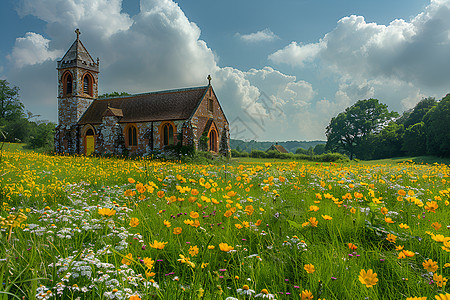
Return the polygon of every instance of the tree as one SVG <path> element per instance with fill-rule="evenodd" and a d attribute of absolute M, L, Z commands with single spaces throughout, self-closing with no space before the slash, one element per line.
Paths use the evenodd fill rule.
<path fill-rule="evenodd" d="M 421 122 L 423 118 L 430 109 L 437 105 L 437 101 L 432 97 L 428 97 L 430 98 L 425 98 L 420 101 L 407 116 L 403 123 L 406 129 L 411 126 L 413 125 Z"/>
<path fill-rule="evenodd" d="M 450 156 L 450 94 L 447 94 L 438 104 L 429 110 L 423 119 L 424 122 L 427 128 L 426 130 L 427 140 L 427 152 L 430 154 L 442 156 Z"/>
<path fill-rule="evenodd" d="M 426 131 L 426 127 L 423 121 L 412 125 L 407 128 L 404 134 L 403 143 L 402 149 L 407 153 L 407 155 L 413 156 L 424 155 L 427 153 L 426 140 L 427 142 Z"/>
<path fill-rule="evenodd" d="M 15 121 L 25 116 L 24 111 L 24 105 L 20 101 L 18 97 L 19 87 L 10 87 L 8 82 L 5 80 L 0 80 L 0 127 L 11 121 Z"/>
<path fill-rule="evenodd" d="M 360 100 L 332 119 L 326 129 L 327 140 L 326 149 L 334 152 L 341 151 L 350 155 L 350 159 L 361 150 L 367 136 L 374 133 L 379 133 L 389 120 L 398 115 L 396 112 L 389 112 L 387 106 L 381 103 L 376 99 L 368 99 L 366 100 Z"/>
<path fill-rule="evenodd" d="M 319 155 L 325 153 L 325 146 L 327 145 L 323 144 L 317 144 L 314 148 L 313 150 L 314 154 Z"/>

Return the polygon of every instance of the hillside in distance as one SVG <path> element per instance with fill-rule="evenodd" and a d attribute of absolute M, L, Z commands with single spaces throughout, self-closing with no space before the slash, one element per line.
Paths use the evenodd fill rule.
<path fill-rule="evenodd" d="M 285 148 L 288 152 L 294 153 L 298 148 L 302 148 L 306 150 L 310 148 L 310 147 L 314 148 L 317 144 L 326 144 L 326 141 L 287 141 L 283 142 L 267 141 L 262 141 L 262 142 L 251 140 L 252 141 L 247 141 L 232 139 L 230 139 L 230 143 L 231 149 L 234 149 L 240 152 L 245 151 L 250 153 L 253 150 L 258 150 L 265 151 L 273 145 L 277 143 Z"/>

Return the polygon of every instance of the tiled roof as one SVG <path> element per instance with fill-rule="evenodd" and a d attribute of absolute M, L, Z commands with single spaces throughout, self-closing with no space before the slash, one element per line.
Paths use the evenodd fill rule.
<path fill-rule="evenodd" d="M 273 145 L 267 150 L 276 150 L 280 152 L 281 153 L 289 153 L 283 146 L 279 145 Z"/>
<path fill-rule="evenodd" d="M 120 123 L 143 122 L 170 120 L 181 120 L 188 119 L 193 113 L 198 106 L 198 104 L 203 98 L 209 85 L 195 88 L 182 89 L 125 96 L 114 98 L 98 99 L 93 102 L 80 119 L 78 124 L 82 125 L 87 124 L 97 124 L 102 123 L 102 117 L 106 109 L 121 109 L 123 116 L 119 121 Z"/>
<path fill-rule="evenodd" d="M 77 38 L 66 53 L 62 59 L 57 62 L 57 68 L 59 69 L 73 67 L 83 67 L 87 69 L 91 69 L 94 71 L 98 71 L 98 63 L 95 62 L 90 55 L 79 38 Z"/>

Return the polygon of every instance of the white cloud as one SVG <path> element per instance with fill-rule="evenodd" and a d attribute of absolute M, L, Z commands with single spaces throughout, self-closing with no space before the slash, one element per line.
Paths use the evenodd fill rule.
<path fill-rule="evenodd" d="M 310 62 L 315 59 L 322 47 L 321 43 L 313 44 L 301 45 L 295 42 L 290 42 L 292 43 L 284 48 L 279 50 L 272 54 L 270 54 L 268 58 L 274 62 L 280 64 L 282 63 L 300 67 L 304 66 L 305 62 Z"/>
<path fill-rule="evenodd" d="M 50 60 L 54 60 L 59 57 L 64 53 L 62 50 L 49 50 L 49 44 L 50 40 L 44 38 L 42 35 L 31 32 L 27 32 L 24 38 L 17 38 L 11 55 L 7 57 L 13 62 L 15 67 L 21 68 L 28 65 L 40 64 L 46 61 Z"/>
<path fill-rule="evenodd" d="M 311 84 L 268 67 L 259 70 L 253 69 L 246 72 L 230 67 L 219 67 L 214 53 L 200 37 L 200 28 L 188 19 L 176 3 L 169 0 L 142 0 L 139 13 L 131 17 L 121 12 L 121 1 L 113 1 L 111 6 L 105 7 L 105 0 L 82 1 L 43 0 L 39 1 L 31 1 L 25 0 L 21 9 L 21 14 L 32 14 L 48 23 L 48 34 L 51 40 L 44 39 L 40 34 L 31 33 L 27 36 L 37 38 L 41 43 L 30 43 L 17 42 L 11 56 L 11 63 L 22 66 L 22 69 L 12 68 L 8 75 L 12 83 L 21 87 L 21 96 L 28 110 L 45 118 L 56 120 L 56 62 L 70 46 L 75 38 L 74 28 L 79 27 L 82 32 L 81 39 L 93 58 L 100 57 L 100 92 L 124 91 L 134 93 L 207 84 L 206 77 L 210 73 L 213 77 L 213 85 L 230 122 L 237 120 L 244 123 L 247 127 L 247 133 L 241 137 L 263 139 L 282 138 L 278 129 L 280 124 L 286 124 L 286 128 L 292 125 L 286 120 L 292 117 L 293 108 L 306 106 L 315 95 Z M 297 130 L 292 130 L 283 138 L 301 139 Z M 24 50 L 34 49 L 38 56 L 28 55 Z M 112 25 L 104 20 L 117 17 Z M 97 15 L 99 21 L 91 16 Z M 61 18 L 60 13 L 66 14 Z"/>
<path fill-rule="evenodd" d="M 409 108 L 416 103 L 427 93 L 431 96 L 443 97 L 448 89 L 448 82 L 450 82 L 450 61 L 447 56 L 450 51 L 450 0 L 431 0 L 430 4 L 425 8 L 423 12 L 408 21 L 398 19 L 393 21 L 387 26 L 374 23 L 367 23 L 363 17 L 354 15 L 340 19 L 335 29 L 328 33 L 316 43 L 302 45 L 294 42 L 270 55 L 269 59 L 278 64 L 286 64 L 296 67 L 303 67 L 305 62 L 312 61 L 319 63 L 322 68 L 340 76 L 341 87 L 340 94 L 350 97 L 353 102 L 360 99 L 355 97 L 376 97 L 399 111 Z M 365 87 L 358 92 L 348 95 L 348 83 L 352 87 Z"/>
<path fill-rule="evenodd" d="M 273 41 L 280 38 L 275 34 L 268 28 L 265 29 L 254 33 L 246 34 L 244 34 L 236 33 L 236 37 L 237 36 L 242 40 L 246 42 L 254 43 L 255 42 L 262 42 Z"/>

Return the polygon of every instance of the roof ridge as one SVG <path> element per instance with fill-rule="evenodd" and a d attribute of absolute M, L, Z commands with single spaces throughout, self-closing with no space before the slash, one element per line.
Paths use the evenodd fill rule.
<path fill-rule="evenodd" d="M 159 94 L 170 93 L 187 91 L 201 89 L 205 89 L 209 86 L 201 86 L 197 87 L 184 88 L 176 89 L 165 90 L 150 92 L 142 93 L 127 95 L 119 96 L 115 96 L 97 99 L 95 99 L 99 101 L 106 100 L 117 99 L 130 98 L 138 96 L 143 96 L 148 95 Z"/>

